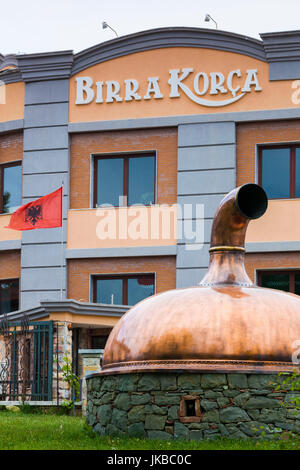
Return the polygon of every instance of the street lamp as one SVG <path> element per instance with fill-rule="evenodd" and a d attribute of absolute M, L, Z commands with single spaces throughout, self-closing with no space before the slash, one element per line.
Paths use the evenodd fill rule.
<path fill-rule="evenodd" d="M 108 22 L 103 21 L 102 24 L 102 28 L 104 29 L 108 28 L 112 30 L 116 35 L 118 38 L 118 35 L 116 31 L 110 26 L 106 23 Z"/>
<path fill-rule="evenodd" d="M 206 14 L 205 19 L 206 22 L 209 22 L 211 20 L 215 23 L 216 27 L 216 29 L 218 28 L 217 23 L 209 14 Z"/>

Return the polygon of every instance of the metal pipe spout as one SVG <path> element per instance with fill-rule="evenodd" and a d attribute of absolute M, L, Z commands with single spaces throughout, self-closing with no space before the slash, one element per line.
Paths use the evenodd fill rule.
<path fill-rule="evenodd" d="M 214 217 L 211 235 L 210 252 L 210 262 L 207 274 L 200 283 L 201 286 L 228 285 L 250 286 L 253 285 L 245 270 L 244 261 L 246 231 L 250 220 L 256 219 L 262 216 L 266 211 L 268 204 L 268 200 L 265 191 L 259 185 L 250 183 L 239 187 L 233 190 L 224 197 L 219 206 Z"/>

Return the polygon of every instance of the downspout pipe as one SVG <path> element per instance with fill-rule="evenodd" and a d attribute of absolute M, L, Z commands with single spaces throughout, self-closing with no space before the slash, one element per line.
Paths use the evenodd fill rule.
<path fill-rule="evenodd" d="M 239 187 L 233 190 L 224 197 L 219 206 L 214 217 L 211 235 L 210 252 L 210 262 L 208 271 L 200 284 L 202 286 L 225 285 L 252 286 L 253 284 L 246 273 L 244 265 L 245 241 L 246 231 L 250 220 L 258 219 L 266 212 L 268 204 L 268 200 L 265 192 L 262 187 L 256 184 L 250 183 Z"/>

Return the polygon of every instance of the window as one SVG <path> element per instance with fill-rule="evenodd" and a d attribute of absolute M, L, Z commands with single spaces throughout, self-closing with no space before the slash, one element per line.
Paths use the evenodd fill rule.
<path fill-rule="evenodd" d="M 103 204 L 109 204 L 116 206 L 140 204 L 149 205 L 155 202 L 155 158 L 154 154 L 141 154 L 137 155 L 127 154 L 121 155 L 101 156 L 94 157 L 94 208 Z"/>
<path fill-rule="evenodd" d="M 7 313 L 15 311 L 19 309 L 19 279 L 10 279 L 8 280 L 0 280 L 0 315 Z"/>
<path fill-rule="evenodd" d="M 294 293 L 300 296 L 300 270 L 298 271 L 262 271 L 258 272 L 258 285 L 262 287 L 278 289 L 288 292 Z"/>
<path fill-rule="evenodd" d="M 266 191 L 268 198 L 296 198 L 300 197 L 300 144 L 296 145 L 287 145 L 267 147 L 259 147 L 259 183 Z"/>
<path fill-rule="evenodd" d="M 134 305 L 140 301 L 154 294 L 154 274 L 146 274 L 142 275 L 111 276 L 94 276 L 94 302 L 99 303 L 121 305 Z"/>
<path fill-rule="evenodd" d="M 21 195 L 22 173 L 22 166 L 21 162 L 0 165 L 1 175 L 1 213 L 11 213 L 15 211 L 21 204 Z"/>
<path fill-rule="evenodd" d="M 195 395 L 195 396 L 191 395 L 187 395 L 181 397 L 179 409 L 179 421 L 185 423 L 199 422 L 202 420 L 203 410 L 200 404 L 200 397 Z"/>
<path fill-rule="evenodd" d="M 91 336 L 91 348 L 94 349 L 104 349 L 108 338 L 108 336 Z"/>

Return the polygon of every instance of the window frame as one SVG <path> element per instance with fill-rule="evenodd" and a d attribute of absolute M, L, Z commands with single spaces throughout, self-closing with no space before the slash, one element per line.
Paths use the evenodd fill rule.
<path fill-rule="evenodd" d="M 3 313 L 8 313 L 10 312 L 5 312 L 1 313 L 2 297 L 2 295 L 1 284 L 6 282 L 17 281 L 18 283 L 18 311 L 20 308 L 20 279 L 18 278 L 9 278 L 5 279 L 0 279 L 0 317 L 5 314 Z"/>
<path fill-rule="evenodd" d="M 0 166 L 0 192 L 1 190 L 0 197 L 0 214 L 11 214 L 8 212 L 3 212 L 3 199 L 4 181 L 4 169 L 7 168 L 17 166 L 21 166 L 21 186 L 22 184 L 22 174 L 23 176 L 22 160 L 17 160 L 17 161 L 1 163 Z M 21 187 L 21 198 L 22 196 L 22 185 Z"/>
<path fill-rule="evenodd" d="M 97 280 L 101 280 L 120 279 L 125 282 L 122 283 L 122 305 L 128 305 L 128 279 L 133 279 L 141 277 L 145 277 L 152 276 L 153 278 L 154 295 L 156 292 L 156 278 L 155 273 L 151 272 L 149 273 L 140 273 L 118 274 L 96 274 L 92 276 L 92 298 L 93 303 L 97 303 Z M 118 305 L 116 304 L 107 304 L 110 305 Z M 126 303 L 123 302 L 126 301 Z"/>
<path fill-rule="evenodd" d="M 258 184 L 262 187 L 262 168 L 263 150 L 282 149 L 289 149 L 290 153 L 290 172 L 289 179 L 290 177 L 289 186 L 289 197 L 268 197 L 272 200 L 285 199 L 299 199 L 300 196 L 295 197 L 296 177 L 296 148 L 300 148 L 300 142 L 296 143 L 285 143 L 270 145 L 258 145 Z"/>
<path fill-rule="evenodd" d="M 123 184 L 122 205 L 114 206 L 115 207 L 131 207 L 137 204 L 128 205 L 129 178 L 129 159 L 131 158 L 154 157 L 154 180 L 153 184 L 154 194 L 154 201 L 149 204 L 142 204 L 148 206 L 155 205 L 157 202 L 157 193 L 156 189 L 157 173 L 157 156 L 156 151 L 152 150 L 147 151 L 136 152 L 121 152 L 117 153 L 97 154 L 92 154 L 93 160 L 92 164 L 93 172 L 93 176 L 92 180 L 93 184 L 92 193 L 92 204 L 93 208 L 101 207 L 97 203 L 98 182 L 97 175 L 97 161 L 101 159 L 107 159 L 114 158 L 123 159 Z M 126 204 L 124 203 L 126 200 Z"/>
<path fill-rule="evenodd" d="M 262 275 L 268 275 L 268 274 L 272 275 L 276 274 L 281 275 L 289 275 L 289 286 L 290 290 L 287 292 L 297 295 L 299 294 L 295 294 L 295 275 L 300 274 L 300 269 L 282 269 L 284 270 L 278 269 L 269 269 L 271 270 L 265 269 L 260 269 L 256 271 L 257 280 L 257 284 L 260 288 L 261 287 L 262 277 Z"/>

